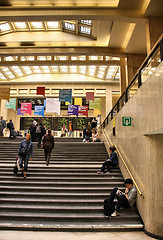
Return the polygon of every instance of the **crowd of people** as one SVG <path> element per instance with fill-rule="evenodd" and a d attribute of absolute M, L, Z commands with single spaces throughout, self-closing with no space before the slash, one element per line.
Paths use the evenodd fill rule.
<path fill-rule="evenodd" d="M 29 160 L 32 160 L 33 156 L 33 141 L 38 141 L 37 148 L 44 148 L 45 160 L 47 166 L 49 165 L 50 159 L 51 154 L 54 147 L 54 137 L 52 134 L 51 128 L 47 130 L 45 124 L 43 127 L 42 123 L 38 123 L 34 119 L 29 129 L 31 134 L 31 136 L 27 131 L 25 135 L 26 139 L 21 141 L 17 154 L 17 161 L 15 165 L 13 170 L 16 175 L 20 169 L 25 179 L 27 176 L 28 164 Z M 114 217 L 119 216 L 120 208 L 131 208 L 135 205 L 136 201 L 137 190 L 133 185 L 133 181 L 129 178 L 125 180 L 126 188 L 124 192 L 121 191 L 116 187 L 113 188 L 108 198 L 104 200 L 104 216 L 108 218 L 109 216 Z M 111 146 L 109 149 L 109 157 L 102 165 L 101 170 L 97 174 L 111 173 L 113 168 L 118 167 L 118 159 L 115 146 Z M 98 138 L 98 134 L 96 129 L 97 127 L 97 122 L 93 118 L 92 123 L 88 122 L 87 129 L 84 125 L 83 134 L 83 142 L 96 142 L 100 141 Z M 7 127 L 10 132 L 9 138 L 13 137 L 14 125 L 11 119 L 6 126 L 6 121 L 1 116 L 0 125 L 0 135 L 3 136 L 3 130 Z M 61 137 L 64 137 L 69 131 L 69 137 L 73 137 L 73 133 L 74 129 L 72 122 L 70 120 L 68 129 L 63 125 L 61 132 Z M 21 136 L 20 130 L 15 133 L 19 136 Z M 114 202 L 115 197 L 117 200 L 116 205 Z"/>
<path fill-rule="evenodd" d="M 91 121 L 93 122 L 88 122 L 87 129 L 85 124 L 84 126 L 83 131 L 83 142 L 100 142 L 100 141 L 97 130 L 97 122 L 95 118 Z"/>

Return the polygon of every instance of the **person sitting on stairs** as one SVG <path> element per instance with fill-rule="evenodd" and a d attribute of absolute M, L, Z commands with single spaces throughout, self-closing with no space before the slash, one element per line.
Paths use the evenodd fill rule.
<path fill-rule="evenodd" d="M 119 189 L 115 187 L 112 191 L 109 197 L 113 204 L 113 202 L 116 197 L 118 201 L 117 202 L 115 206 L 115 211 L 110 215 L 113 217 L 119 216 L 119 212 L 121 207 L 125 208 L 129 208 L 133 207 L 136 201 L 137 191 L 135 187 L 134 188 L 132 179 L 129 178 L 125 180 L 125 182 L 126 188 L 124 193 L 119 190 Z"/>
<path fill-rule="evenodd" d="M 101 171 L 96 173 L 101 174 L 105 173 L 105 169 L 107 168 L 107 172 L 110 173 L 111 173 L 111 169 L 110 166 L 116 167 L 118 164 L 118 159 L 117 154 L 114 152 L 116 149 L 114 145 L 111 147 L 109 147 L 110 158 L 106 160 L 103 164 L 101 168 Z"/>

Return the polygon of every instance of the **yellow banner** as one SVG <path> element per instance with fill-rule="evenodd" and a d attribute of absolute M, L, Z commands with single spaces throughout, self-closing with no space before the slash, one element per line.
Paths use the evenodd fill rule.
<path fill-rule="evenodd" d="M 94 109 L 94 116 L 99 116 L 97 115 L 101 114 L 101 111 L 98 109 Z"/>
<path fill-rule="evenodd" d="M 77 105 L 82 106 L 82 98 L 75 98 L 74 105 Z"/>
<path fill-rule="evenodd" d="M 0 93 L 0 100 L 6 99 L 9 103 L 10 93 L 10 88 L 1 88 Z"/>

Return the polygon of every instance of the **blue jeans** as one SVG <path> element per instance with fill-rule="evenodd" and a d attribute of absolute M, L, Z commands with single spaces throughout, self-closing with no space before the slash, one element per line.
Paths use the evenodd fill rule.
<path fill-rule="evenodd" d="M 116 197 L 118 201 L 115 206 L 115 210 L 118 212 L 119 212 L 121 207 L 126 208 L 130 208 L 130 206 L 128 200 L 125 195 L 126 194 L 122 194 L 121 196 L 118 196 L 116 193 L 118 189 L 118 188 L 115 187 L 112 191 L 110 195 L 110 198 L 113 202 Z"/>
<path fill-rule="evenodd" d="M 73 131 L 69 131 L 69 137 L 72 136 L 73 138 Z"/>
<path fill-rule="evenodd" d="M 19 156 L 19 164 L 21 169 L 23 166 L 23 161 L 24 163 L 24 171 L 27 171 L 28 165 L 29 155 L 27 154 L 24 156 Z"/>

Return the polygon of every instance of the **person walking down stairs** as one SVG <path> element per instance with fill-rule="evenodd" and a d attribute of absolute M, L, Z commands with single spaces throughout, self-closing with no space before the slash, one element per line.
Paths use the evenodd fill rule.
<path fill-rule="evenodd" d="M 29 158 L 31 157 L 31 161 L 33 157 L 33 145 L 31 141 L 30 140 L 30 135 L 28 132 L 26 135 L 26 139 L 21 142 L 19 148 L 17 155 L 18 158 L 19 156 L 19 164 L 21 169 L 22 167 L 22 173 L 24 174 L 24 178 L 26 178 L 27 171 Z M 24 164 L 24 169 L 23 166 L 23 162 Z"/>
<path fill-rule="evenodd" d="M 44 146 L 42 146 L 44 150 L 45 156 L 46 165 L 48 166 L 49 165 L 50 157 L 52 150 L 54 147 L 54 138 L 51 133 L 51 131 L 49 128 L 48 133 L 49 134 L 44 135 L 43 139 L 42 140 L 42 145 Z"/>

